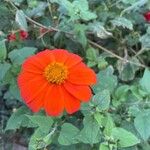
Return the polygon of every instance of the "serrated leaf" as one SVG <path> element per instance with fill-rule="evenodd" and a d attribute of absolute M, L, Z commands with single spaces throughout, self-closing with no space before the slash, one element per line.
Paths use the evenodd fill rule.
<path fill-rule="evenodd" d="M 150 70 L 149 69 L 145 69 L 144 74 L 140 81 L 140 84 L 145 91 L 149 93 L 147 94 L 150 94 Z"/>
<path fill-rule="evenodd" d="M 25 59 L 30 56 L 34 54 L 37 49 L 38 48 L 30 47 L 23 47 L 25 48 L 17 49 L 16 49 L 12 51 L 8 54 L 9 59 L 10 57 L 11 62 L 15 63 L 13 64 L 18 64 L 18 65 L 22 64 Z"/>
<path fill-rule="evenodd" d="M 25 120 L 28 124 L 28 120 L 26 116 L 25 115 L 25 114 L 29 114 L 30 112 L 28 108 L 24 106 L 23 106 L 18 109 L 17 110 L 17 111 L 13 113 L 7 122 L 7 124 L 5 130 L 5 131 L 10 130 L 14 130 L 20 128 L 21 125 L 25 123 Z"/>
<path fill-rule="evenodd" d="M 88 48 L 86 52 L 86 58 L 91 61 L 97 61 L 94 59 L 97 59 L 97 56 L 96 49 L 92 48 Z"/>
<path fill-rule="evenodd" d="M 3 63 L 1 64 L 0 65 L 0 81 L 3 81 L 4 78 L 9 69 L 10 69 L 11 65 L 8 63 Z"/>
<path fill-rule="evenodd" d="M 114 75 L 113 74 L 114 70 L 112 66 L 107 67 L 105 70 L 100 71 L 97 75 L 98 80 L 97 84 L 93 86 L 93 89 L 95 93 L 101 92 L 102 91 L 106 89 L 107 91 L 108 89 L 110 93 L 112 93 L 117 85 L 118 84 L 117 77 Z"/>
<path fill-rule="evenodd" d="M 95 105 L 95 107 L 96 107 L 101 111 L 105 110 L 109 108 L 110 100 L 110 92 L 107 90 L 103 90 L 103 91 L 96 93 L 97 94 L 93 96 L 91 103 Z"/>
<path fill-rule="evenodd" d="M 106 39 L 112 36 L 112 33 L 107 31 L 104 27 L 102 23 L 100 22 L 93 22 L 95 23 L 90 23 L 89 26 L 89 30 L 95 33 L 97 36 L 98 37 L 102 39 Z"/>
<path fill-rule="evenodd" d="M 118 140 L 118 147 L 128 147 L 133 146 L 141 142 L 140 141 L 133 133 L 132 133 L 122 128 L 118 128 L 120 127 L 116 128 L 113 128 L 112 131 L 112 135 L 115 140 Z"/>
<path fill-rule="evenodd" d="M 78 143 L 78 139 L 77 141 L 76 137 L 78 135 L 79 131 L 80 130 L 71 124 L 69 123 L 64 123 L 61 128 L 61 131 L 59 136 L 58 141 L 61 145 L 69 145 Z"/>
<path fill-rule="evenodd" d="M 140 134 L 143 139 L 143 140 L 147 141 L 150 136 L 150 111 L 147 111 L 139 113 L 138 114 L 135 119 L 134 122 L 135 127 Z"/>
<path fill-rule="evenodd" d="M 0 61 L 1 61 L 5 60 L 7 52 L 6 48 L 5 41 L 0 41 Z"/>
<path fill-rule="evenodd" d="M 99 147 L 99 150 L 110 150 L 109 147 L 110 146 L 106 143 L 101 143 Z"/>
<path fill-rule="evenodd" d="M 111 114 L 107 114 L 107 118 L 105 127 L 104 132 L 105 135 L 110 136 L 111 136 L 112 131 L 115 126 L 113 119 L 110 115 Z"/>
<path fill-rule="evenodd" d="M 117 17 L 119 18 L 115 18 L 115 19 L 111 21 L 114 26 L 117 27 L 115 26 L 126 28 L 132 30 L 133 30 L 133 25 L 131 21 L 123 17 Z"/>
<path fill-rule="evenodd" d="M 82 11 L 80 15 L 81 19 L 82 19 L 86 21 L 88 21 L 96 18 L 97 17 L 95 13 L 87 11 Z"/>
<path fill-rule="evenodd" d="M 76 32 L 76 37 L 77 41 L 81 43 L 83 46 L 84 47 L 86 47 L 87 43 L 87 39 L 85 34 L 86 26 L 81 24 L 77 24 L 74 26 L 75 34 Z"/>
<path fill-rule="evenodd" d="M 142 48 L 146 50 L 149 50 L 150 46 L 150 27 L 148 27 L 147 30 L 146 34 L 142 35 L 139 40 L 140 40 L 140 41 L 142 44 Z"/>
<path fill-rule="evenodd" d="M 47 142 L 46 144 L 43 140 L 48 134 L 51 127 L 47 128 L 45 128 L 41 127 L 42 128 L 38 127 L 40 128 L 37 128 L 31 137 L 30 140 L 28 148 L 30 150 L 35 150 L 39 149 L 44 148 L 47 146 Z"/>
<path fill-rule="evenodd" d="M 27 27 L 28 29 L 27 24 L 27 23 L 25 15 L 23 11 L 21 10 L 17 10 L 16 15 L 15 21 L 16 19 L 16 21 L 19 25 L 21 29 L 27 31 Z"/>
<path fill-rule="evenodd" d="M 100 129 L 99 125 L 93 116 L 85 116 L 84 120 L 83 121 L 84 127 L 79 134 L 78 139 L 79 140 L 84 143 L 88 143 L 92 145 L 92 144 L 97 143 L 101 140 L 100 135 Z"/>
<path fill-rule="evenodd" d="M 48 128 L 52 126 L 53 122 L 52 118 L 47 116 L 43 116 L 37 115 L 31 116 L 27 115 L 27 116 L 31 121 L 33 123 L 40 127 L 47 128 L 48 126 Z"/>
<path fill-rule="evenodd" d="M 136 71 L 139 70 L 139 67 L 134 64 L 133 64 L 129 62 L 125 62 L 121 60 L 118 60 L 117 64 L 117 68 L 119 72 L 119 78 L 124 81 L 129 81 L 134 79 Z M 130 59 L 132 62 L 139 63 L 138 59 L 134 58 Z"/>

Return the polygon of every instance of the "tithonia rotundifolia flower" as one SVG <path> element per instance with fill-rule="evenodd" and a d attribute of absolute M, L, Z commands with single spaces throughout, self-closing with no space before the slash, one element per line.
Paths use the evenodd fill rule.
<path fill-rule="evenodd" d="M 81 102 L 88 102 L 92 95 L 91 91 L 90 86 L 96 83 L 96 75 L 94 71 L 88 67 L 82 62 L 82 58 L 75 54 L 71 53 L 66 50 L 60 49 L 55 49 L 53 50 L 45 50 L 27 58 L 23 63 L 21 71 L 18 77 L 18 84 L 20 91 L 22 97 L 27 106 L 34 112 L 38 112 L 40 109 L 44 109 L 48 115 L 53 116 L 57 116 L 61 115 L 64 110 L 68 113 L 71 114 L 79 110 Z"/>

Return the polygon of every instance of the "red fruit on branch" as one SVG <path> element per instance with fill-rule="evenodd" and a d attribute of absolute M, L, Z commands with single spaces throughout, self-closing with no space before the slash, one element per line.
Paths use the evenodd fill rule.
<path fill-rule="evenodd" d="M 145 13 L 144 16 L 145 20 L 148 22 L 150 22 L 150 11 L 149 11 Z"/>
<path fill-rule="evenodd" d="M 20 30 L 19 32 L 19 36 L 21 40 L 23 40 L 27 39 L 28 35 L 28 32 L 24 31 L 25 30 Z"/>
<path fill-rule="evenodd" d="M 16 39 L 16 35 L 13 33 L 9 34 L 7 37 L 8 41 L 15 41 Z"/>

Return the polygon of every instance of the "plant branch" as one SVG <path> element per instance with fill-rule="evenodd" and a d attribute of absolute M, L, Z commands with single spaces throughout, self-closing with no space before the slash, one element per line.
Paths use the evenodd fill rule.
<path fill-rule="evenodd" d="M 94 46 L 110 54 L 114 57 L 118 58 L 118 59 L 123 61 L 126 62 L 133 64 L 140 67 L 147 68 L 148 68 L 148 67 L 140 63 L 136 63 L 127 59 L 123 58 L 116 54 L 104 47 L 90 40 L 88 40 L 89 43 Z"/>
<path fill-rule="evenodd" d="M 58 32 L 62 32 L 67 34 L 71 34 L 72 36 L 72 33 L 64 31 L 61 30 L 51 26 L 48 26 L 48 27 L 40 23 L 35 21 L 35 20 L 32 19 L 24 13 L 25 18 L 32 23 L 38 26 L 46 29 L 51 30 Z M 19 10 L 11 0 L 7 0 L 5 1 L 9 2 L 12 6 L 13 7 L 17 10 Z"/>

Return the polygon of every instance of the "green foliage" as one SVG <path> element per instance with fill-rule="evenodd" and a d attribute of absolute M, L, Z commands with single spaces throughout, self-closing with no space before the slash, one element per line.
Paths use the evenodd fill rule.
<path fill-rule="evenodd" d="M 138 114 L 135 119 L 134 122 L 135 127 L 140 134 L 143 139 L 143 140 L 147 141 L 150 136 L 150 111 L 148 111 L 150 110 L 146 111 L 138 113 Z"/>
<path fill-rule="evenodd" d="M 31 55 L 33 55 L 37 49 L 33 47 L 23 47 L 25 48 L 17 49 L 16 49 L 12 51 L 8 54 L 8 56 L 13 64 L 16 64 L 21 65 L 25 59 Z"/>
<path fill-rule="evenodd" d="M 122 128 L 114 128 L 112 131 L 112 135 L 115 140 L 120 140 L 118 142 L 118 146 L 121 147 L 129 147 L 135 145 L 141 141 L 135 136 L 135 135 L 130 132 L 129 132 Z"/>
<path fill-rule="evenodd" d="M 84 120 L 83 121 L 84 127 L 79 134 L 78 139 L 84 143 L 87 143 L 93 145 L 94 143 L 98 143 L 100 140 L 101 139 L 100 134 L 100 128 L 97 122 L 94 118 L 93 116 L 85 116 Z"/>
<path fill-rule="evenodd" d="M 140 81 L 140 84 L 145 91 L 149 94 L 150 94 L 150 86 L 149 82 L 150 72 L 147 68 L 144 72 L 144 74 Z"/>
<path fill-rule="evenodd" d="M 45 1 L 39 0 L 8 0 L 4 1 L 0 0 L 0 100 L 0 124 L 2 143 L 0 141 L 0 149 L 11 149 L 12 145 L 12 140 L 27 146 L 29 150 L 38 150 L 42 149 L 47 150 L 79 150 L 150 150 L 150 72 L 149 68 L 150 48 L 150 22 L 145 19 L 143 14 L 149 11 L 150 7 L 150 0 L 106 0 L 49 0 Z M 29 57 L 45 49 L 53 49 L 58 48 L 66 49 L 82 57 L 84 62 L 96 72 L 97 76 L 97 83 L 91 87 L 93 95 L 88 103 L 82 103 L 81 108 L 78 112 L 71 115 L 65 113 L 58 117 L 53 117 L 47 116 L 43 110 L 37 113 L 33 113 L 26 107 L 22 100 L 17 83 L 17 78 L 21 68 L 22 63 Z M 19 30 L 28 31 L 28 36 L 25 40 L 20 39 Z M 9 40 L 8 35 L 15 34 L 17 40 Z"/>
<path fill-rule="evenodd" d="M 95 107 L 97 107 L 99 111 L 101 111 L 105 110 L 109 108 L 110 100 L 110 94 L 108 90 L 104 90 L 98 93 L 93 96 L 92 103 L 93 103 Z"/>
<path fill-rule="evenodd" d="M 62 145 L 69 145 L 78 143 L 77 136 L 79 132 L 79 129 L 72 125 L 73 124 L 66 123 L 62 125 L 60 134 L 58 140 L 58 142 Z"/>
<path fill-rule="evenodd" d="M 8 63 L 1 63 L 0 66 L 1 73 L 0 74 L 0 80 L 1 82 L 4 78 L 9 69 L 10 69 L 11 65 Z"/>
<path fill-rule="evenodd" d="M 27 30 L 27 22 L 24 14 L 23 11 L 19 10 L 16 12 L 16 21 L 22 30 L 28 31 Z"/>
<path fill-rule="evenodd" d="M 133 30 L 133 25 L 131 21 L 123 17 L 117 17 L 119 18 L 115 18 L 113 21 L 112 19 L 112 23 L 116 28 L 116 26 L 120 27 L 120 26 L 124 28 L 126 28 L 132 30 Z"/>
<path fill-rule="evenodd" d="M 97 74 L 98 82 L 93 88 L 95 93 L 100 92 L 106 89 L 109 90 L 109 91 L 111 94 L 117 85 L 117 77 L 114 75 L 113 74 L 114 70 L 113 70 L 112 66 L 110 66 L 108 67 L 104 70 L 101 71 Z"/>
<path fill-rule="evenodd" d="M 5 129 L 5 131 L 10 130 L 12 130 L 20 128 L 22 126 L 28 126 L 28 120 L 26 116 L 25 115 L 25 114 L 30 113 L 27 107 L 23 106 L 21 107 L 17 110 L 15 110 L 17 111 L 12 114 L 7 123 L 7 125 Z"/>
<path fill-rule="evenodd" d="M 6 50 L 5 41 L 0 41 L 0 61 L 1 61 L 5 60 L 7 52 Z"/>

